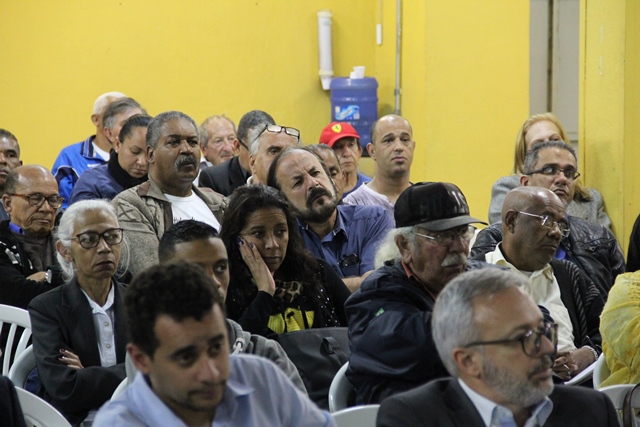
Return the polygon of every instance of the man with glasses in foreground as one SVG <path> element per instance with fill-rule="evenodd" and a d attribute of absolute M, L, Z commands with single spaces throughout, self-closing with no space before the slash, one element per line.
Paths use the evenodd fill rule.
<path fill-rule="evenodd" d="M 63 283 L 60 267 L 56 259 L 55 240 L 52 233 L 57 209 L 62 205 L 63 199 L 59 196 L 58 184 L 53 175 L 44 167 L 35 165 L 18 166 L 9 173 L 5 185 L 5 193 L 2 197 L 3 205 L 10 218 L 0 223 L 0 275 L 2 282 L 0 289 L 0 303 L 25 309 L 33 298 Z"/>
<path fill-rule="evenodd" d="M 246 183 L 257 184 L 267 185 L 267 175 L 270 167 L 273 161 L 281 151 L 289 147 L 298 146 L 300 141 L 300 131 L 295 128 L 266 123 L 261 126 L 255 127 L 249 133 L 249 141 L 251 141 L 249 148 L 249 158 L 252 175 Z"/>
<path fill-rule="evenodd" d="M 517 187 L 506 194 L 502 209 L 502 225 L 503 239 L 492 252 L 480 255 L 476 259 L 505 267 L 520 275 L 527 282 L 523 289 L 539 305 L 546 308 L 558 326 L 559 343 L 557 356 L 553 368 L 554 372 L 563 380 L 568 380 L 596 361 L 602 350 L 599 328 L 599 318 L 604 305 L 604 301 L 597 288 L 573 263 L 553 258 L 562 237 L 567 237 L 571 232 L 565 218 L 565 208 L 561 200 L 551 191 L 544 187 Z"/>
<path fill-rule="evenodd" d="M 587 221 L 581 218 L 567 215 L 566 221 L 571 231 L 567 236 L 563 236 L 554 257 L 575 263 L 596 285 L 605 299 L 618 274 L 625 273 L 624 257 L 616 238 L 610 230 L 596 223 Z M 558 196 L 566 208 L 573 198 L 576 180 L 580 175 L 577 171 L 577 156 L 572 147 L 561 141 L 546 141 L 535 145 L 527 152 L 524 163 L 524 173 L 520 180 L 521 186 L 533 186 L 547 188 Z M 502 240 L 502 224 L 498 222 L 482 230 L 478 235 L 471 252 L 471 256 L 493 251 L 497 243 Z"/>
<path fill-rule="evenodd" d="M 458 187 L 449 182 L 416 183 L 401 194 L 393 208 L 396 222 L 395 239 L 400 255 L 372 273 L 363 281 L 359 289 L 346 301 L 345 308 L 348 322 L 351 352 L 347 376 L 356 389 L 356 400 L 358 404 L 378 403 L 388 396 L 417 387 L 433 379 L 449 375 L 437 354 L 431 331 L 431 315 L 437 297 L 450 280 L 467 270 L 489 266 L 479 261 L 468 261 L 469 243 L 474 231 L 470 224 L 483 222 L 470 216 L 466 199 Z"/>
<path fill-rule="evenodd" d="M 531 297 L 522 290 L 527 284 L 523 277 L 512 272 L 493 269 L 486 269 L 462 274 L 448 284 L 438 297 L 432 316 L 433 334 L 438 353 L 453 378 L 437 380 L 411 391 L 391 397 L 382 403 L 377 418 L 377 427 L 398 426 L 413 427 L 429 425 L 448 426 L 567 426 L 614 427 L 619 425 L 616 411 L 606 395 L 583 387 L 554 386 L 552 379 L 552 360 L 557 342 L 556 325 L 545 321 L 541 312 Z"/>

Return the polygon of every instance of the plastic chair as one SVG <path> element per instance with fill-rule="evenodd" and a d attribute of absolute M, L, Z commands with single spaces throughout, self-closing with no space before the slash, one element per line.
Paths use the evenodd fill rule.
<path fill-rule="evenodd" d="M 111 400 L 115 399 L 116 398 L 122 394 L 129 384 L 128 383 L 128 379 L 129 378 L 125 377 L 114 391 L 112 395 Z"/>
<path fill-rule="evenodd" d="M 24 388 L 28 377 L 31 372 L 36 366 L 36 361 L 32 345 L 30 345 L 17 357 L 15 359 L 9 371 L 8 376 L 15 386 L 19 388 Z"/>
<path fill-rule="evenodd" d="M 344 409 L 349 407 L 349 398 L 354 390 L 354 386 L 349 381 L 346 376 L 346 371 L 349 365 L 348 361 L 339 369 L 331 383 L 329 391 L 329 409 L 331 413 Z"/>
<path fill-rule="evenodd" d="M 615 385 L 604 387 L 598 390 L 602 393 L 606 394 L 612 402 L 614 407 L 618 412 L 620 419 L 620 424 L 622 427 L 622 419 L 620 416 L 620 412 L 623 407 L 624 399 L 628 391 L 632 389 L 636 384 L 622 384 L 620 385 Z M 634 408 L 640 408 L 640 393 L 635 393 L 634 397 L 630 405 Z M 638 425 L 638 421 L 636 421 L 636 425 Z"/>
<path fill-rule="evenodd" d="M 341 410 L 331 414 L 337 426 L 338 427 L 375 427 L 377 415 L 380 405 L 371 405 L 357 406 Z"/>
<path fill-rule="evenodd" d="M 602 382 L 610 376 L 610 371 L 606 362 L 605 357 L 603 352 L 601 354 L 595 363 L 595 366 L 593 374 L 593 385 L 596 390 L 600 389 Z"/>
<path fill-rule="evenodd" d="M 71 427 L 71 425 L 61 413 L 48 403 L 34 394 L 20 388 L 15 388 L 17 393 L 27 426 L 44 427 Z"/>
<path fill-rule="evenodd" d="M 2 365 L 2 375 L 7 375 L 10 369 L 12 357 L 16 358 L 24 351 L 27 346 L 31 336 L 31 327 L 29 315 L 27 311 L 16 307 L 4 305 L 0 305 L 0 330 L 9 325 L 9 331 L 5 347 L 1 349 Z M 20 332 L 19 327 L 24 328 Z"/>

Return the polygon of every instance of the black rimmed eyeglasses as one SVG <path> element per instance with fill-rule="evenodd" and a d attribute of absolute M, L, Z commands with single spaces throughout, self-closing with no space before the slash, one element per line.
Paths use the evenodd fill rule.
<path fill-rule="evenodd" d="M 265 125 L 264 129 L 260 132 L 256 138 L 257 139 L 265 132 L 275 133 L 279 133 L 284 132 L 284 133 L 293 137 L 299 142 L 300 138 L 300 130 L 291 127 L 287 127 L 276 125 Z"/>
<path fill-rule="evenodd" d="M 542 345 L 541 338 L 543 335 L 549 340 L 555 349 L 558 341 L 557 330 L 558 325 L 550 322 L 545 322 L 540 330 L 529 330 L 514 338 L 501 340 L 487 341 L 478 341 L 470 343 L 464 346 L 464 348 L 487 345 L 507 345 L 518 342 L 521 343 L 524 354 L 530 357 L 536 357 L 540 355 Z"/>
<path fill-rule="evenodd" d="M 540 174 L 548 176 L 556 176 L 559 172 L 563 173 L 566 178 L 571 181 L 578 179 L 582 175 L 574 169 L 561 169 L 555 166 L 547 166 L 524 174 L 527 175 Z"/>
<path fill-rule="evenodd" d="M 430 236 L 425 234 L 414 232 L 417 235 L 436 242 L 442 246 L 446 246 L 451 244 L 454 240 L 454 239 L 459 237 L 465 242 L 469 242 L 475 233 L 476 228 L 472 226 L 467 226 L 456 231 L 449 231 L 439 234 L 435 236 Z"/>
<path fill-rule="evenodd" d="M 563 237 L 568 237 L 570 233 L 569 225 L 565 222 L 557 222 L 553 220 L 547 215 L 539 215 L 533 214 L 526 212 L 520 211 L 516 211 L 516 213 L 532 217 L 539 218 L 541 225 L 551 230 L 555 230 L 556 226 Z"/>
<path fill-rule="evenodd" d="M 64 200 L 64 198 L 58 195 L 45 196 L 39 193 L 25 194 L 12 193 L 8 193 L 9 196 L 13 196 L 22 198 L 28 201 L 30 206 L 41 206 L 44 202 L 46 200 L 51 208 L 56 209 L 60 208 Z"/>
<path fill-rule="evenodd" d="M 90 231 L 76 235 L 70 240 L 77 240 L 83 249 L 90 249 L 96 247 L 102 238 L 109 246 L 120 244 L 123 239 L 123 228 L 112 228 L 100 233 Z"/>

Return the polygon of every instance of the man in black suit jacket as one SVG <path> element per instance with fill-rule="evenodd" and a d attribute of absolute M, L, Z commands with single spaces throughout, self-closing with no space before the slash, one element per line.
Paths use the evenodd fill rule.
<path fill-rule="evenodd" d="M 440 357 L 453 378 L 436 380 L 413 390 L 395 395 L 383 401 L 378 414 L 377 427 L 394 426 L 465 426 L 514 425 L 523 426 L 529 421 L 532 425 L 565 427 L 566 426 L 615 427 L 619 426 L 616 412 L 609 398 L 597 391 L 576 387 L 554 386 L 552 379 L 552 361 L 557 343 L 557 325 L 545 321 L 537 305 L 521 288 L 527 282 L 514 272 L 491 269 L 483 269 L 465 273 L 452 280 L 439 295 L 433 312 L 432 325 L 434 340 Z"/>
<path fill-rule="evenodd" d="M 202 169 L 199 176 L 199 186 L 210 188 L 224 196 L 228 196 L 238 187 L 246 184 L 250 175 L 249 146 L 252 141 L 248 141 L 249 132 L 254 128 L 260 125 L 269 124 L 275 124 L 274 119 L 266 112 L 259 110 L 254 110 L 245 114 L 241 119 L 238 125 L 237 138 L 234 142 L 234 148 L 237 156 L 223 163 Z"/>

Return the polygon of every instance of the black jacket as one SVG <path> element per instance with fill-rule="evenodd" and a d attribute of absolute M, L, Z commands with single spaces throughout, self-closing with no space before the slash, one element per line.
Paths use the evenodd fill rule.
<path fill-rule="evenodd" d="M 243 169 L 240 164 L 237 156 L 221 164 L 208 167 L 202 170 L 199 177 L 199 187 L 207 187 L 227 197 L 239 186 L 245 185 L 250 174 Z"/>
<path fill-rule="evenodd" d="M 568 237 L 563 238 L 560 244 L 570 258 L 594 283 L 599 289 L 605 300 L 609 290 L 614 283 L 617 275 L 625 272 L 624 256 L 616 239 L 612 232 L 601 225 L 589 222 L 577 217 L 568 216 L 567 220 L 570 227 L 570 233 Z M 471 250 L 472 257 L 492 251 L 498 243 L 502 241 L 502 223 L 498 222 L 480 231 Z"/>

